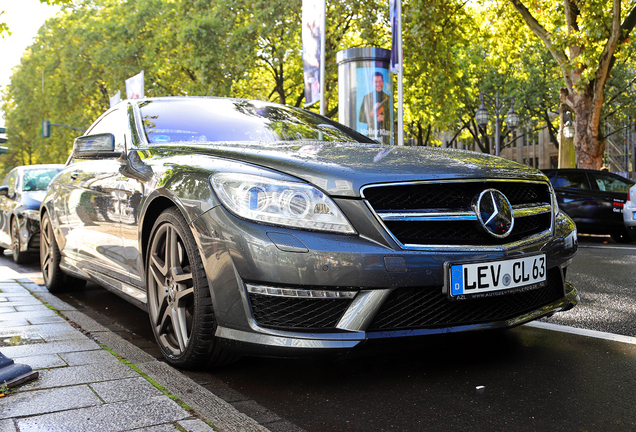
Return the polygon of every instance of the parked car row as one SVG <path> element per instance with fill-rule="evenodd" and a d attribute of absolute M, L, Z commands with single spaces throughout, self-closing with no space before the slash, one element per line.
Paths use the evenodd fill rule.
<path fill-rule="evenodd" d="M 33 165 L 16 167 L 9 172 L 0 186 L 0 253 L 7 249 L 11 249 L 13 257 L 16 263 L 24 263 L 30 260 L 33 256 L 37 257 L 40 248 L 39 239 L 39 207 L 46 194 L 47 188 L 52 179 L 65 165 Z"/>
<path fill-rule="evenodd" d="M 75 142 L 68 163 L 52 181 L 40 209 L 40 261 L 46 286 L 51 291 L 74 289 L 92 280 L 148 311 L 156 340 L 168 363 L 187 369 L 227 363 L 242 354 L 309 355 L 319 352 L 343 353 L 376 339 L 415 337 L 453 332 L 508 328 L 574 307 L 579 299 L 577 291 L 566 279 L 568 267 L 578 248 L 574 222 L 558 207 L 554 190 L 544 173 L 500 157 L 450 149 L 385 146 L 327 118 L 302 110 L 264 102 L 234 99 L 181 97 L 125 101 L 108 110 Z"/>
<path fill-rule="evenodd" d="M 624 215 L 630 214 L 624 208 L 628 198 L 628 192 L 635 182 L 613 173 L 601 171 L 580 169 L 553 169 L 555 170 L 543 170 L 550 180 L 556 193 L 560 209 L 573 219 L 576 224 L 578 233 L 610 235 L 617 242 L 628 242 L 633 241 L 627 223 L 624 219 Z"/>

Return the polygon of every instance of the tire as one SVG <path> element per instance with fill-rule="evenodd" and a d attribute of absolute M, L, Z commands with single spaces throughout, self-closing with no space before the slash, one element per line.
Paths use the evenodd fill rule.
<path fill-rule="evenodd" d="M 15 263 L 20 264 L 25 264 L 31 261 L 32 257 L 30 253 L 25 251 L 20 251 L 21 245 L 19 233 L 19 224 L 16 218 L 11 219 L 11 247 L 13 259 Z"/>
<path fill-rule="evenodd" d="M 61 258 L 61 254 L 56 241 L 51 221 L 48 213 L 45 213 L 41 221 L 40 262 L 44 282 L 48 290 L 53 293 L 70 291 L 70 290 L 83 288 L 87 281 L 63 273 L 59 266 Z"/>
<path fill-rule="evenodd" d="M 152 229 L 146 256 L 147 302 L 151 325 L 158 344 L 167 362 L 174 366 L 185 369 L 196 369 L 205 366 L 221 366 L 239 358 L 220 347 L 215 337 L 216 324 L 210 292 L 202 261 L 193 236 L 185 220 L 177 208 L 173 207 L 164 211 L 156 221 Z"/>

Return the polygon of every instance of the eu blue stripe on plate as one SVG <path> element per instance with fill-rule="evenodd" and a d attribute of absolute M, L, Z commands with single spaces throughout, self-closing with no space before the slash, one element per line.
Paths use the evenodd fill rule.
<path fill-rule="evenodd" d="M 463 265 L 452 266 L 451 276 L 451 280 L 452 294 L 457 295 L 463 294 Z"/>

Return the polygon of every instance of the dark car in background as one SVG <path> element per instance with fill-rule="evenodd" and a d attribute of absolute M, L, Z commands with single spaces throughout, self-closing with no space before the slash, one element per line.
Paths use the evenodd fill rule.
<path fill-rule="evenodd" d="M 634 182 L 614 173 L 603 171 L 579 169 L 553 169 L 544 171 L 550 180 L 555 190 L 560 208 L 575 221 L 579 233 L 609 235 L 617 242 L 630 242 L 630 237 L 623 221 L 623 208 L 627 199 L 627 193 Z"/>
<path fill-rule="evenodd" d="M 20 166 L 13 169 L 9 172 L 0 186 L 0 250 L 11 249 L 13 257 L 16 263 L 24 263 L 28 261 L 39 253 L 39 208 L 42 200 L 46 194 L 47 188 L 50 182 L 65 165 L 40 165 Z"/>
<path fill-rule="evenodd" d="M 235 99 L 182 97 L 124 101 L 107 111 L 75 143 L 67 166 L 53 181 L 41 209 L 42 231 L 41 262 L 45 284 L 52 291 L 65 290 L 91 280 L 147 310 L 160 349 L 169 363 L 186 368 L 223 364 L 244 353 L 289 356 L 347 352 L 371 340 L 512 327 L 573 307 L 579 301 L 576 289 L 565 280 L 567 268 L 577 249 L 574 222 L 559 210 L 549 180 L 538 170 L 499 157 L 451 149 L 384 146 L 327 118 L 303 110 L 265 102 Z"/>

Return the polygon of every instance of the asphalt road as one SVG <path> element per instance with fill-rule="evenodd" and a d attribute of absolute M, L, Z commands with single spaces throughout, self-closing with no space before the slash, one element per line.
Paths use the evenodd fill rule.
<path fill-rule="evenodd" d="M 621 342 L 529 326 L 523 326 L 508 331 L 439 336 L 423 339 L 371 345 L 346 356 L 337 358 L 301 359 L 246 358 L 220 370 L 188 373 L 193 379 L 255 418 L 280 417 L 294 424 L 287 430 L 326 431 L 525 431 L 547 430 L 570 431 L 636 431 L 636 345 L 633 341 Z M 544 321 L 585 329 L 636 336 L 636 247 L 589 239 L 584 242 L 567 276 L 581 292 L 581 304 L 574 309 Z M 89 285 L 86 290 L 59 296 L 154 355 L 159 356 L 145 313 L 95 285 Z M 37 266 L 23 267 L 22 271 L 37 279 Z M 13 265 L 9 257 L 0 258 L 0 265 Z"/>

